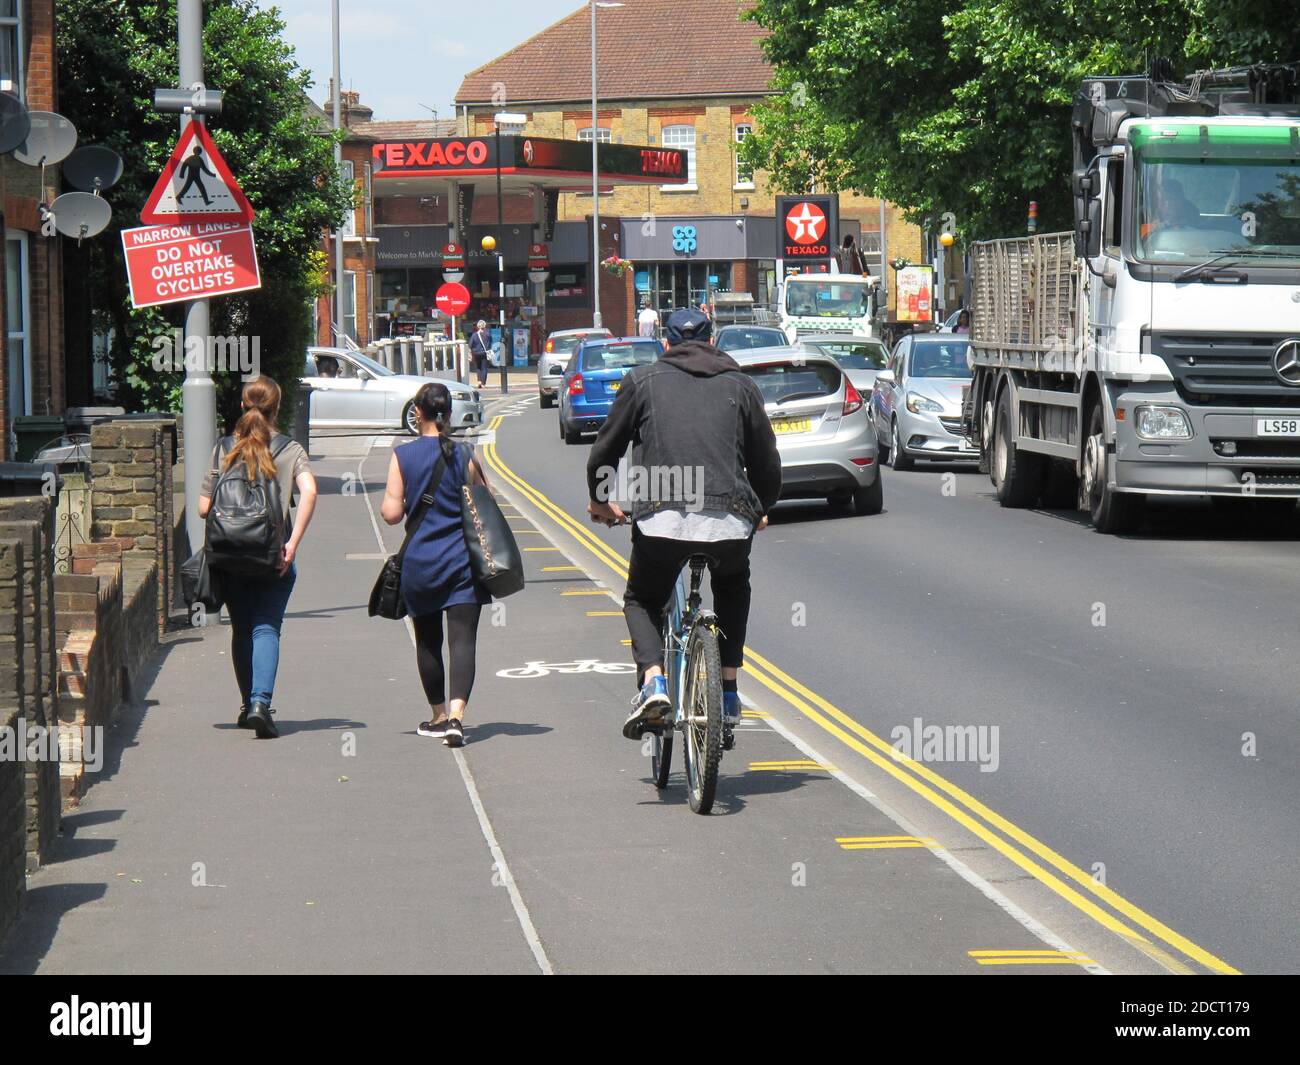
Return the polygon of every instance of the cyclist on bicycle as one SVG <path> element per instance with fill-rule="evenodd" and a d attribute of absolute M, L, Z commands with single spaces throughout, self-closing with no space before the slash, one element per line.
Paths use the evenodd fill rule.
<path fill-rule="evenodd" d="M 633 449 L 628 484 L 694 486 L 692 498 L 634 498 L 632 502 L 632 548 L 624 608 L 637 669 L 638 694 L 622 731 L 627 738 L 638 739 L 647 728 L 660 728 L 673 711 L 664 673 L 662 626 L 665 611 L 682 566 L 693 554 L 707 555 L 720 634 L 724 721 L 728 735 L 741 718 L 737 688 L 750 602 L 749 558 L 754 533 L 764 527 L 781 488 L 781 466 L 774 433 L 759 389 L 730 356 L 710 344 L 711 321 L 693 308 L 673 312 L 665 326 L 669 348 L 659 361 L 638 367 L 624 378 L 608 416 L 591 449 L 587 469 L 591 520 L 613 526 L 627 519 L 622 508 L 608 496 L 614 473 L 630 442 Z"/>

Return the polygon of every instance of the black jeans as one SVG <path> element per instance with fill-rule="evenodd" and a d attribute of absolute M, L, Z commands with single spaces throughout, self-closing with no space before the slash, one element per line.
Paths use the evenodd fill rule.
<path fill-rule="evenodd" d="M 751 595 L 749 562 L 752 538 L 711 542 L 684 541 L 646 536 L 634 525 L 627 587 L 624 600 L 624 612 L 631 639 L 639 686 L 643 683 L 646 667 L 663 664 L 663 618 L 678 575 L 687 559 L 694 554 L 710 555 L 710 582 L 720 633 L 721 666 L 739 668 L 743 663 L 743 652 Z"/>

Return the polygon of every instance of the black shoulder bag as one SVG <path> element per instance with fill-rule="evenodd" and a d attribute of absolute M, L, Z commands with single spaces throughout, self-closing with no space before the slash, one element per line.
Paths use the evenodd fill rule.
<path fill-rule="evenodd" d="M 405 527 L 405 536 L 399 551 L 386 560 L 371 592 L 368 605 L 368 614 L 395 620 L 403 619 L 407 613 L 401 589 L 401 575 L 404 556 L 413 534 L 422 522 L 432 502 L 447 465 L 440 447 L 439 454 L 432 471 L 426 489 L 419 502 L 408 518 Z"/>
<path fill-rule="evenodd" d="M 500 599 L 522 590 L 526 584 L 522 555 L 505 516 L 486 485 L 463 483 L 460 487 L 461 498 L 462 526 L 468 552 L 471 571 L 477 583 L 494 597 Z"/>

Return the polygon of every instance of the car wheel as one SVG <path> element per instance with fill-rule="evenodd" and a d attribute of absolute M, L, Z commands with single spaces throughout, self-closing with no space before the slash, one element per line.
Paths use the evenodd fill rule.
<path fill-rule="evenodd" d="M 575 445 L 581 443 L 582 437 L 581 432 L 575 429 L 571 429 L 562 424 L 561 430 L 564 441 L 566 445 Z"/>
<path fill-rule="evenodd" d="M 545 393 L 540 393 L 540 407 L 543 409 L 549 409 L 553 404 L 555 398 Z"/>
<path fill-rule="evenodd" d="M 879 515 L 883 509 L 883 477 L 878 466 L 876 476 L 871 484 L 854 491 L 852 498 L 854 513 L 860 516 Z"/>
<path fill-rule="evenodd" d="M 403 426 L 407 433 L 414 436 L 418 436 L 420 432 L 419 426 L 417 421 L 414 401 L 410 401 L 406 406 L 403 412 L 402 420 Z"/>
<path fill-rule="evenodd" d="M 900 436 L 897 418 L 891 422 L 891 437 L 889 453 L 891 467 L 898 471 L 906 471 L 914 469 L 916 463 L 904 450 Z"/>

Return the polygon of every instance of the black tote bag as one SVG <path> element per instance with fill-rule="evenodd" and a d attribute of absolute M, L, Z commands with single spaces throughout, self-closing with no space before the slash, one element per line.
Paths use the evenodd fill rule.
<path fill-rule="evenodd" d="M 524 589 L 525 581 L 522 554 L 505 517 L 487 486 L 482 484 L 461 484 L 462 526 L 469 555 L 471 571 L 476 581 L 495 598 L 503 598 Z"/>

